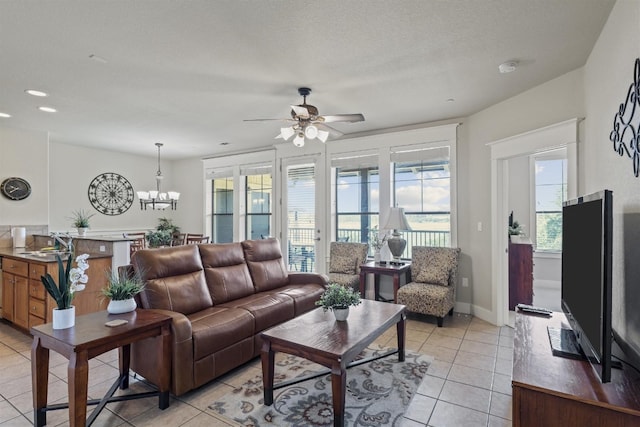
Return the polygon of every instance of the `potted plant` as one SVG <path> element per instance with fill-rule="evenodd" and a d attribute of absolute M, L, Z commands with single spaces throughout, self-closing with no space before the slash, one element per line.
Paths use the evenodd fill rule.
<path fill-rule="evenodd" d="M 64 329 L 74 326 L 75 322 L 75 308 L 72 304 L 75 293 L 83 290 L 88 282 L 88 276 L 84 273 L 89 267 L 87 260 L 89 256 L 88 254 L 79 255 L 75 260 L 77 266 L 72 269 L 72 255 L 70 253 L 65 267 L 58 253 L 56 255 L 58 266 L 58 285 L 48 272 L 40 278 L 46 290 L 56 302 L 57 308 L 53 308 L 53 329 Z"/>
<path fill-rule="evenodd" d="M 79 236 L 85 236 L 87 230 L 90 226 L 89 222 L 90 218 L 96 214 L 91 214 L 87 212 L 82 209 L 79 210 L 73 211 L 71 219 L 73 220 L 72 224 L 78 231 Z"/>
<path fill-rule="evenodd" d="M 166 246 L 171 246 L 172 241 L 175 236 L 180 233 L 180 228 L 174 224 L 170 218 L 158 218 L 159 222 L 155 231 L 148 232 L 146 237 L 149 248 L 156 248 Z"/>
<path fill-rule="evenodd" d="M 130 276 L 124 271 L 117 272 L 109 270 L 107 280 L 107 286 L 102 289 L 102 294 L 111 300 L 107 307 L 107 311 L 112 314 L 126 313 L 136 309 L 137 305 L 134 297 L 145 288 L 144 282 L 137 272 L 134 276 Z"/>
<path fill-rule="evenodd" d="M 315 304 L 322 307 L 324 311 L 331 310 L 333 311 L 337 321 L 344 321 L 348 316 L 350 306 L 358 306 L 361 302 L 360 294 L 351 288 L 335 283 L 330 283 L 320 298 Z"/>

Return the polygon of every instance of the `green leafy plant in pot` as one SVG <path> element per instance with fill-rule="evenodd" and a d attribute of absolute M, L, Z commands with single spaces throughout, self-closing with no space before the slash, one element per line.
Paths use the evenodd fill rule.
<path fill-rule="evenodd" d="M 346 287 L 336 283 L 330 283 L 320 298 L 315 304 L 322 307 L 324 311 L 332 310 L 337 320 L 342 321 L 347 319 L 349 306 L 358 306 L 361 302 L 360 294 L 356 291 L 349 287 Z"/>
<path fill-rule="evenodd" d="M 82 209 L 73 211 L 71 219 L 72 219 L 72 223 L 73 227 L 77 228 L 79 236 L 83 236 L 86 234 L 86 230 L 91 226 L 89 220 L 96 214 L 91 214 Z"/>
<path fill-rule="evenodd" d="M 58 284 L 48 272 L 40 278 L 46 290 L 56 303 L 57 307 L 53 312 L 53 329 L 62 329 L 70 327 L 75 324 L 75 308 L 72 304 L 76 292 L 83 291 L 88 281 L 88 276 L 84 273 L 89 267 L 88 260 L 89 254 L 83 254 L 75 258 L 76 267 L 72 267 L 73 254 L 70 253 L 65 266 L 60 256 L 56 254 L 58 269 Z"/>
<path fill-rule="evenodd" d="M 109 270 L 107 278 L 107 286 L 102 289 L 103 295 L 110 299 L 107 309 L 108 313 L 115 314 L 129 312 L 136 309 L 137 305 L 134 297 L 144 289 L 145 285 L 143 280 L 139 274 L 130 275 L 125 271 L 115 271 Z"/>

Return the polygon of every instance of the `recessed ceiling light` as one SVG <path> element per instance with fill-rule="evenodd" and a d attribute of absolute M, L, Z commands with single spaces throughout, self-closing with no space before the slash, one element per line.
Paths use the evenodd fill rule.
<path fill-rule="evenodd" d="M 11 115 L 6 113 L 0 112 L 0 117 L 5 118 L 10 118 L 11 116 Z"/>
<path fill-rule="evenodd" d="M 448 102 L 453 102 L 456 100 L 453 98 L 449 98 L 445 101 Z"/>
<path fill-rule="evenodd" d="M 516 70 L 518 65 L 518 61 L 513 60 L 511 61 L 507 61 L 499 65 L 499 72 L 502 73 L 508 73 L 512 72 Z"/>
<path fill-rule="evenodd" d="M 26 92 L 26 93 L 33 96 L 40 97 L 47 97 L 48 95 L 48 94 L 42 91 L 30 89 L 24 91 Z"/>
<path fill-rule="evenodd" d="M 54 113 L 58 111 L 54 108 L 45 106 L 41 106 L 37 108 L 40 109 L 38 110 L 45 112 Z"/>
<path fill-rule="evenodd" d="M 230 143 L 228 142 L 221 142 L 220 145 L 227 146 L 225 145 L 230 145 Z"/>

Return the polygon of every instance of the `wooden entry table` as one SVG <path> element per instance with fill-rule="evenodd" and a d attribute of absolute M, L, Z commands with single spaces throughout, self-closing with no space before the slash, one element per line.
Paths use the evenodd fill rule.
<path fill-rule="evenodd" d="M 365 348 L 391 326 L 396 325 L 398 349 L 375 358 L 384 357 L 398 352 L 398 360 L 402 362 L 405 358 L 405 306 L 368 300 L 363 300 L 361 304 L 351 308 L 347 321 L 336 321 L 333 313 L 319 308 L 274 327 L 262 333 L 263 343 L 261 353 L 265 405 L 273 405 L 273 390 L 305 380 L 309 377 L 274 385 L 274 358 L 277 351 L 299 356 L 329 368 L 331 373 L 332 396 L 335 427 L 344 427 L 344 419 L 346 388 L 346 368 L 373 360 L 367 359 L 351 363 Z"/>
<path fill-rule="evenodd" d="M 34 338 L 31 353 L 34 417 L 34 426 L 38 427 L 46 424 L 46 411 L 69 408 L 70 427 L 90 425 L 108 402 L 127 400 L 159 395 L 159 409 L 166 409 L 169 405 L 170 365 L 171 361 L 170 334 L 170 317 L 156 312 L 145 310 L 137 310 L 129 313 L 111 315 L 103 311 L 77 316 L 75 320 L 75 326 L 67 329 L 54 330 L 51 323 L 32 327 L 31 332 Z M 124 389 L 128 388 L 130 359 L 130 343 L 156 336 L 161 336 L 159 351 L 162 355 L 161 378 L 158 391 L 118 396 L 112 394 L 119 388 Z M 87 394 L 89 367 L 88 360 L 115 348 L 119 348 L 119 359 L 120 375 L 103 399 L 87 401 Z M 54 350 L 68 359 L 68 384 L 69 404 L 47 405 L 49 362 L 49 350 Z M 105 326 L 106 321 L 121 319 L 129 321 L 125 324 L 113 327 Z M 87 421 L 87 405 L 98 404 Z"/>

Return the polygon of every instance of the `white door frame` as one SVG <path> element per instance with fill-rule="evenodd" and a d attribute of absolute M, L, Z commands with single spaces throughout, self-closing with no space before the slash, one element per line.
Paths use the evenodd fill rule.
<path fill-rule="evenodd" d="M 491 149 L 491 160 L 492 252 L 492 300 L 493 304 L 491 312 L 493 322 L 500 326 L 509 323 L 508 295 L 509 291 L 508 282 L 508 232 L 507 228 L 508 214 L 508 169 L 507 160 L 511 158 L 538 153 L 560 148 L 567 148 L 567 182 L 568 198 L 575 198 L 577 194 L 577 159 L 578 125 L 582 119 L 575 118 L 569 120 L 510 137 L 488 143 Z"/>

